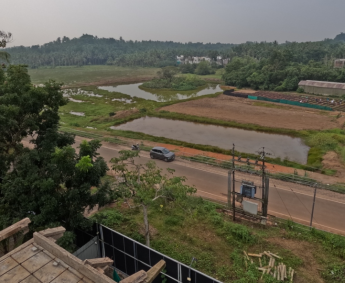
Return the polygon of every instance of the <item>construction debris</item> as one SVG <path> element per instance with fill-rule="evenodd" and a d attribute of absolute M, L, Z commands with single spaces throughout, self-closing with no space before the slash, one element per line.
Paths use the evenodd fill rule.
<path fill-rule="evenodd" d="M 253 260 L 252 258 L 258 258 L 259 266 L 257 269 L 262 272 L 261 280 L 265 274 L 268 274 L 275 278 L 279 281 L 284 281 L 289 280 L 287 281 L 293 282 L 293 279 L 295 272 L 290 266 L 287 272 L 287 266 L 282 262 L 281 261 L 283 258 L 269 251 L 265 251 L 262 253 L 258 254 L 252 253 L 248 253 L 245 251 L 243 251 L 245 259 L 246 266 L 247 268 L 247 260 L 251 262 L 253 265 Z M 262 260 L 263 260 L 266 266 L 262 266 Z M 264 258 L 265 255 L 268 258 Z M 267 263 L 267 259 L 268 261 L 268 266 Z M 279 263 L 276 261 L 280 261 Z"/>

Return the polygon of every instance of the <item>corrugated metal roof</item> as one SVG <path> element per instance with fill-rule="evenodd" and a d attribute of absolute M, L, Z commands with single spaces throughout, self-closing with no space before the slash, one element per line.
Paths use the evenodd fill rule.
<path fill-rule="evenodd" d="M 344 89 L 345 91 L 345 83 L 330 82 L 322 81 L 314 81 L 308 80 L 306 81 L 300 81 L 299 86 L 311 86 L 323 88 Z"/>

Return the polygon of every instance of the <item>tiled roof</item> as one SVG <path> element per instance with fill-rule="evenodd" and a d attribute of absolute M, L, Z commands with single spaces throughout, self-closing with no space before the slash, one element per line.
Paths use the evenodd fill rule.
<path fill-rule="evenodd" d="M 34 238 L 23 244 L 14 250 L 0 258 L 0 283 L 7 283 L 80 283 L 108 283 L 115 282 L 95 268 L 85 263 L 54 243 L 54 241 L 38 233 L 34 233 Z"/>

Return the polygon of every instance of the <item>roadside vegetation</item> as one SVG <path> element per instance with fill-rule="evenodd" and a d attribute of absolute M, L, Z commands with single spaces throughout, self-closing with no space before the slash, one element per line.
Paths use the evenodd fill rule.
<path fill-rule="evenodd" d="M 200 198 L 186 196 L 174 202 L 165 202 L 163 198 L 152 203 L 148 211 L 148 215 L 151 238 L 151 247 L 189 266 L 192 256 L 198 259 L 193 267 L 223 282 L 258 282 L 262 274 L 256 268 L 259 264 L 258 260 L 253 258 L 254 263 L 247 262 L 246 266 L 243 251 L 251 253 L 260 253 L 264 251 L 270 251 L 277 254 L 283 258 L 282 262 L 296 270 L 297 282 L 344 282 L 345 270 L 345 237 L 338 236 L 315 230 L 309 230 L 290 221 L 274 222 L 266 227 L 259 224 L 240 220 L 235 223 L 230 220 L 230 216 L 223 211 L 221 206 L 211 203 Z M 93 217 L 105 225 L 140 242 L 145 243 L 144 228 L 141 207 L 129 208 L 126 203 L 119 202 L 116 207 L 103 209 Z M 263 282 L 278 282 L 270 276 L 264 276 Z"/>

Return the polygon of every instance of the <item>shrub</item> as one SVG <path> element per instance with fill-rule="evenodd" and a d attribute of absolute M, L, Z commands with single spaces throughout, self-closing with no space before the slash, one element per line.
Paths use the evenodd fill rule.
<path fill-rule="evenodd" d="M 116 115 L 116 113 L 114 112 L 110 112 L 109 115 L 111 117 Z"/>
<path fill-rule="evenodd" d="M 300 87 L 297 88 L 297 93 L 304 93 L 304 89 Z"/>
<path fill-rule="evenodd" d="M 76 236 L 75 235 L 73 232 L 67 231 L 67 233 L 66 231 L 62 237 L 58 239 L 56 243 L 61 247 L 68 251 L 68 252 L 72 253 L 75 251 L 76 245 L 74 244 Z"/>
<path fill-rule="evenodd" d="M 141 108 L 139 111 L 142 113 L 146 113 L 147 111 L 147 109 L 145 108 Z"/>
<path fill-rule="evenodd" d="M 97 221 L 97 222 L 102 224 L 108 227 L 111 227 L 119 225 L 127 219 L 122 213 L 116 210 L 108 210 L 106 211 L 100 212 L 91 217 L 93 218 L 92 219 Z"/>
<path fill-rule="evenodd" d="M 80 124 L 75 122 L 70 123 L 71 126 L 80 127 Z"/>
<path fill-rule="evenodd" d="M 226 222 L 224 225 L 224 232 L 225 232 L 232 235 L 233 237 L 241 242 L 248 244 L 252 244 L 256 242 L 256 237 L 252 235 L 250 231 L 246 226 L 237 224 L 235 223 Z"/>

